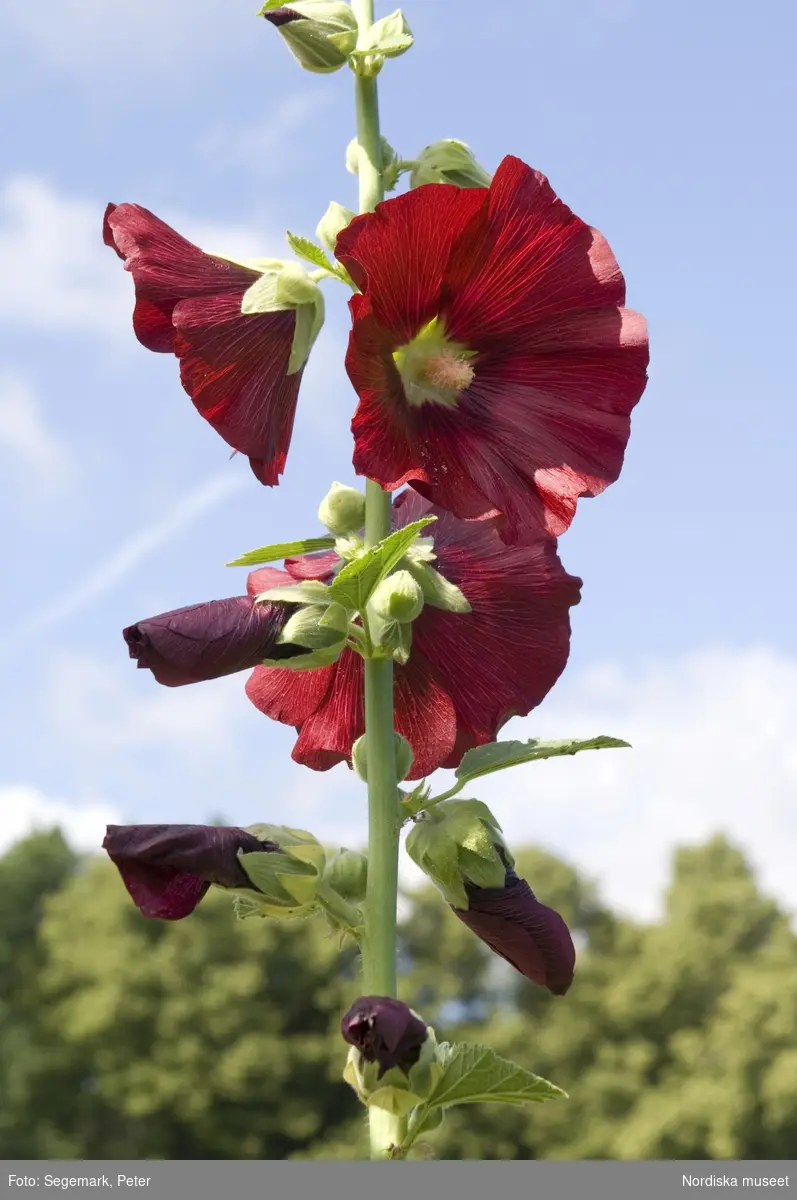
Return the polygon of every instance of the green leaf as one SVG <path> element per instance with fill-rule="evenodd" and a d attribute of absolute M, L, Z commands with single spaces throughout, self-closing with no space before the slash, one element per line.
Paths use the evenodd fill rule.
<path fill-rule="evenodd" d="M 424 528 L 434 521 L 435 517 L 425 517 L 396 531 L 349 563 L 342 569 L 330 586 L 330 598 L 350 609 L 362 612 L 374 589 L 401 560 Z"/>
<path fill-rule="evenodd" d="M 286 237 L 289 245 L 294 254 L 320 268 L 327 270 L 331 273 L 336 273 L 336 268 L 323 249 L 308 239 L 288 231 Z"/>
<path fill-rule="evenodd" d="M 453 1047 L 441 1042 L 440 1050 L 444 1066 L 443 1074 L 427 1101 L 429 1109 L 467 1103 L 494 1102 L 517 1105 L 557 1098 L 567 1098 L 567 1093 L 541 1077 L 510 1061 L 502 1058 L 491 1049 L 477 1044 L 459 1043 Z"/>
<path fill-rule="evenodd" d="M 333 536 L 327 536 L 297 540 L 292 542 L 272 544 L 247 552 L 239 557 L 224 564 L 228 566 L 253 566 L 268 563 L 301 554 L 322 550 L 334 548 L 335 540 Z"/>
<path fill-rule="evenodd" d="M 455 773 L 458 780 L 463 784 L 482 776 L 522 763 L 559 756 L 573 755 L 583 750 L 595 750 L 609 748 L 630 748 L 630 744 L 620 739 L 604 736 L 584 740 L 572 739 L 545 742 L 538 739 L 531 739 L 527 742 L 515 741 L 494 742 L 468 751 L 463 757 Z"/>

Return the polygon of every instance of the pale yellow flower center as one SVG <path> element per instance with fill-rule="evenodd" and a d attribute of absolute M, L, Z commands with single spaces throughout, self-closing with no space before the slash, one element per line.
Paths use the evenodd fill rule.
<path fill-rule="evenodd" d="M 441 321 L 435 318 L 417 334 L 413 341 L 393 352 L 393 358 L 401 377 L 407 402 L 416 407 L 426 403 L 435 403 L 451 407 L 456 405 L 462 392 L 470 386 L 474 378 L 474 369 L 470 361 L 476 354 L 465 346 L 448 339 Z"/>

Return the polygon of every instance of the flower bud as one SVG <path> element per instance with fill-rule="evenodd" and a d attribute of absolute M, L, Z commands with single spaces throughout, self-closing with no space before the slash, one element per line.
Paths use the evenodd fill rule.
<path fill-rule="evenodd" d="M 411 770 L 414 758 L 413 752 L 408 740 L 398 733 L 394 733 L 396 776 L 399 781 L 405 779 Z M 367 782 L 367 749 L 366 734 L 356 740 L 352 747 L 352 765 L 357 775 L 363 782 Z"/>
<path fill-rule="evenodd" d="M 507 867 L 503 885 L 497 888 L 466 885 L 467 906 L 452 906 L 456 916 L 522 975 L 556 995 L 565 995 L 572 983 L 576 957 L 572 938 L 564 919 L 554 910 L 539 902 L 527 882 L 518 878 L 512 867 Z"/>
<path fill-rule="evenodd" d="M 337 238 L 340 232 L 347 227 L 354 218 L 356 214 L 335 201 L 331 201 L 324 215 L 321 219 L 316 229 L 316 234 L 319 240 L 330 252 L 334 254 Z"/>
<path fill-rule="evenodd" d="M 365 899 L 367 880 L 367 857 L 361 853 L 342 848 L 337 850 L 327 859 L 323 881 L 346 900 L 356 903 Z"/>
<path fill-rule="evenodd" d="M 414 621 L 420 614 L 424 605 L 424 595 L 421 587 L 408 570 L 402 569 L 394 572 L 378 584 L 370 599 L 370 606 L 382 619 L 396 621 L 403 625 Z"/>
<path fill-rule="evenodd" d="M 357 20 L 349 5 L 341 0 L 296 0 L 285 5 L 277 6 L 270 0 L 259 13 L 279 30 L 291 52 L 303 68 L 314 73 L 331 73 L 343 67 L 357 44 L 358 36 Z"/>
<path fill-rule="evenodd" d="M 428 1038 L 429 1030 L 424 1021 L 403 1002 L 389 997 L 377 996 L 360 997 L 341 1020 L 341 1031 L 345 1041 L 357 1049 L 366 1062 L 379 1064 L 379 1079 L 391 1068 L 399 1068 L 406 1076 L 419 1059 L 422 1047 Z"/>
<path fill-rule="evenodd" d="M 381 164 L 377 164 L 381 169 L 383 176 L 385 189 L 388 191 L 393 190 L 398 179 L 399 174 L 398 165 L 400 160 L 396 151 L 385 138 L 381 136 L 380 140 L 381 154 Z M 359 174 L 359 165 L 360 147 L 356 137 L 348 143 L 346 151 L 346 168 L 348 172 L 355 175 Z"/>
<path fill-rule="evenodd" d="M 490 175 L 477 161 L 469 147 L 463 142 L 451 139 L 444 139 L 433 143 L 425 148 L 418 157 L 410 177 L 410 187 L 414 188 L 430 183 L 444 183 L 453 184 L 461 188 L 488 187 L 491 181 Z"/>
<path fill-rule="evenodd" d="M 365 519 L 365 497 L 359 490 L 334 482 L 330 490 L 320 504 L 318 511 L 319 520 L 334 534 L 340 536 L 354 534 L 363 527 Z"/>
<path fill-rule="evenodd" d="M 503 839 L 500 826 L 488 807 L 479 801 L 454 799 L 438 803 L 421 814 L 406 840 L 406 850 L 415 863 L 425 872 L 441 892 L 448 903 L 458 909 L 468 909 L 467 886 L 475 884 L 482 888 L 495 888 L 503 886 L 507 864 L 513 861 Z"/>

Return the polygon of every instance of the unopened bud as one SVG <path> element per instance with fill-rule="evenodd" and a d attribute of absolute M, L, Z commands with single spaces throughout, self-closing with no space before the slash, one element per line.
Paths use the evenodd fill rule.
<path fill-rule="evenodd" d="M 399 156 L 386 138 L 380 137 L 381 163 L 375 164 L 382 171 L 385 189 L 389 191 L 393 189 L 398 178 L 398 170 Z M 355 175 L 359 174 L 360 148 L 358 141 L 355 137 L 349 143 L 346 150 L 346 168 L 348 172 Z"/>
<path fill-rule="evenodd" d="M 357 44 L 358 34 L 357 20 L 349 5 L 341 0 L 295 0 L 291 3 L 276 5 L 270 0 L 259 13 L 279 30 L 292 54 L 304 69 L 314 73 L 331 73 L 343 67 Z"/>
<path fill-rule="evenodd" d="M 418 157 L 410 178 L 410 187 L 414 188 L 430 183 L 444 183 L 453 184 L 461 188 L 488 187 L 491 181 L 489 173 L 478 163 L 469 147 L 463 142 L 451 139 L 444 139 L 433 143 L 425 148 Z"/>
<path fill-rule="evenodd" d="M 404 1116 L 430 1096 L 443 1074 L 434 1032 L 419 1015 L 403 1003 L 390 997 L 366 996 L 360 998 L 342 1019 L 341 1032 L 351 1047 L 343 1076 L 366 1106 L 380 1108 L 396 1116 Z"/>
<path fill-rule="evenodd" d="M 500 826 L 488 807 L 479 801 L 453 799 L 430 806 L 414 826 L 406 840 L 406 852 L 439 889 L 448 903 L 458 909 L 466 909 L 468 905 L 467 885 L 475 885 L 481 888 L 503 887 L 507 869 L 514 862 L 505 844 Z"/>
<path fill-rule="evenodd" d="M 398 733 L 394 733 L 396 774 L 399 781 L 405 779 L 411 770 L 414 759 L 413 751 L 407 739 Z M 368 777 L 366 736 L 363 735 L 355 741 L 352 747 L 352 765 L 357 775 L 363 782 L 367 782 Z"/>
<path fill-rule="evenodd" d="M 342 847 L 327 858 L 324 880 L 340 896 L 349 901 L 356 903 L 365 899 L 367 880 L 367 857 L 360 853 Z"/>
<path fill-rule="evenodd" d="M 343 536 L 355 533 L 363 527 L 365 519 L 365 498 L 362 492 L 334 481 L 330 490 L 321 503 L 318 510 L 318 518 L 334 535 Z"/>
<path fill-rule="evenodd" d="M 385 620 L 390 620 L 405 624 L 412 622 L 420 615 L 424 605 L 424 596 L 422 588 L 409 571 L 402 569 L 396 571 L 378 584 L 371 597 L 370 604 L 374 611 Z"/>
<path fill-rule="evenodd" d="M 317 226 L 316 234 L 321 243 L 334 255 L 338 234 L 347 227 L 354 218 L 356 214 L 335 201 L 331 201 L 324 215 Z"/>

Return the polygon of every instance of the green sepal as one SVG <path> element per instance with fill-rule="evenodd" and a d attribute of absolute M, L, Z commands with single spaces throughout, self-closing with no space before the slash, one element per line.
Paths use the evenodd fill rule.
<path fill-rule="evenodd" d="M 276 586 L 258 594 L 256 598 L 258 603 L 267 602 L 274 602 L 316 605 L 326 605 L 332 602 L 330 587 L 317 580 L 302 580 L 295 583 Z"/>
<path fill-rule="evenodd" d="M 320 648 L 294 657 L 282 659 L 275 659 L 265 658 L 261 660 L 263 666 L 300 672 L 329 666 L 337 662 L 346 644 L 345 639 L 341 639 L 327 648 Z"/>
<path fill-rule="evenodd" d="M 283 0 L 282 4 L 267 3 L 261 10 L 259 15 L 265 16 L 275 8 L 287 7 L 299 14 L 301 19 L 278 26 L 278 31 L 284 39 L 290 51 L 303 68 L 313 73 L 332 73 L 345 65 L 349 55 L 355 48 L 358 37 L 357 21 L 349 5 L 340 0 Z"/>
<path fill-rule="evenodd" d="M 330 586 L 330 597 L 346 607 L 356 611 L 362 611 L 375 588 L 400 561 L 421 531 L 435 521 L 435 517 L 425 517 L 392 533 L 379 543 L 345 565 Z"/>
<path fill-rule="evenodd" d="M 340 642 L 344 642 L 348 629 L 348 622 L 342 631 L 321 624 L 328 610 L 325 606 L 313 605 L 302 605 L 286 622 L 276 640 L 278 644 L 287 644 L 298 645 L 314 651 L 326 650 Z"/>
<path fill-rule="evenodd" d="M 319 619 L 320 626 L 341 633 L 349 634 L 350 626 L 350 614 L 343 606 L 335 602 L 328 605 Z"/>
<path fill-rule="evenodd" d="M 379 1078 L 379 1064 L 367 1062 L 356 1047 L 351 1047 L 343 1074 L 344 1080 L 350 1084 L 364 1105 L 383 1109 L 391 1114 L 402 1117 L 406 1116 L 417 1106 L 425 1103 L 427 1098 L 440 1082 L 444 1069 L 438 1062 L 438 1046 L 433 1029 L 427 1026 L 427 1037 L 422 1046 L 418 1062 L 411 1067 L 407 1076 L 399 1066 L 389 1069 Z"/>
<path fill-rule="evenodd" d="M 239 852 L 238 858 L 257 891 L 245 893 L 247 900 L 257 904 L 268 915 L 295 915 L 315 904 L 317 886 L 325 867 L 325 852 L 320 843 L 308 832 L 283 826 L 257 824 L 246 829 L 259 839 L 271 841 L 280 847 L 279 852 Z"/>
<path fill-rule="evenodd" d="M 453 139 L 441 139 L 427 146 L 418 156 L 414 163 L 410 179 L 410 189 L 433 183 L 448 183 L 464 188 L 478 187 L 483 188 L 489 187 L 491 180 L 489 173 L 479 164 L 467 143 Z"/>
<path fill-rule="evenodd" d="M 466 752 L 455 772 L 456 777 L 462 785 L 482 776 L 523 763 L 552 757 L 573 755 L 583 750 L 596 750 L 608 748 L 630 748 L 629 743 L 616 738 L 601 736 L 591 739 L 572 739 L 546 742 L 533 738 L 526 742 L 517 741 L 495 742 L 472 749 Z"/>
<path fill-rule="evenodd" d="M 408 559 L 404 565 L 420 587 L 425 601 L 429 605 L 449 612 L 466 614 L 471 612 L 471 606 L 461 589 L 447 579 L 427 563 L 414 561 Z"/>
<path fill-rule="evenodd" d="M 242 566 L 256 566 L 315 551 L 335 548 L 335 539 L 330 536 L 302 539 L 290 542 L 273 544 L 249 551 L 224 565 L 231 567 Z"/>
<path fill-rule="evenodd" d="M 422 818 L 416 821 L 407 837 L 405 845 L 408 854 L 438 888 L 448 903 L 461 910 L 469 907 L 466 884 L 470 883 L 479 887 L 502 888 L 505 883 L 507 865 L 512 866 L 514 861 L 504 841 L 500 825 L 487 806 L 477 800 L 452 800 L 440 802 L 427 809 Z"/>
<path fill-rule="evenodd" d="M 325 312 L 323 295 L 317 284 L 299 263 L 283 262 L 279 269 L 268 270 L 245 292 L 241 304 L 241 312 L 245 315 L 253 315 L 284 311 L 295 311 L 295 322 L 293 338 L 287 370 L 288 376 L 296 373 L 304 364 L 323 324 Z"/>

